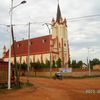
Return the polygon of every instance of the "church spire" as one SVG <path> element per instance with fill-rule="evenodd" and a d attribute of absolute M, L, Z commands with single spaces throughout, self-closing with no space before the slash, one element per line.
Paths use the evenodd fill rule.
<path fill-rule="evenodd" d="M 60 8 L 59 4 L 59 0 L 58 0 L 58 4 L 57 11 L 56 21 L 59 22 L 60 22 L 60 21 L 62 18 Z"/>

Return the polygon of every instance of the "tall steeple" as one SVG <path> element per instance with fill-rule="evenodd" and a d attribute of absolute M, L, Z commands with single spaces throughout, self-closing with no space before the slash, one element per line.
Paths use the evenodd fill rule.
<path fill-rule="evenodd" d="M 59 4 L 59 0 L 58 2 L 57 11 L 56 22 L 60 22 L 61 18 L 62 20 L 61 12 Z"/>
<path fill-rule="evenodd" d="M 67 21 L 65 17 L 63 20 L 61 13 L 59 0 L 58 1 L 57 10 L 56 17 L 56 21 L 53 17 L 52 22 L 52 40 L 53 38 L 55 42 L 53 42 L 53 45 L 51 50 L 56 53 L 56 51 L 58 55 L 53 54 L 51 58 L 55 57 L 54 58 L 56 61 L 57 59 L 55 58 L 60 58 L 61 60 L 62 67 L 66 67 L 67 69 L 69 62 L 70 58 L 69 57 L 69 47 L 68 46 L 70 45 L 67 44 L 68 38 L 67 25 Z"/>

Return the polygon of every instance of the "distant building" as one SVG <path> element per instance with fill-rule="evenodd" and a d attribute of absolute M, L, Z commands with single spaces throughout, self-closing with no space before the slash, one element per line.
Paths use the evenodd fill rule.
<path fill-rule="evenodd" d="M 82 69 L 88 69 L 88 65 L 84 63 L 82 65 Z"/>
<path fill-rule="evenodd" d="M 33 62 L 38 62 L 36 61 L 44 62 L 45 64 L 46 60 L 51 60 L 53 62 L 54 59 L 55 61 L 59 58 L 61 58 L 62 63 L 62 67 L 68 67 L 69 57 L 69 49 L 68 38 L 67 25 L 67 21 L 65 17 L 63 20 L 61 13 L 59 4 L 58 3 L 57 10 L 57 14 L 56 19 L 53 18 L 51 23 L 52 29 L 52 35 L 43 36 L 35 38 L 30 39 L 30 61 Z M 27 63 L 28 59 L 28 40 L 24 40 L 20 41 L 15 41 L 16 53 L 16 58 L 18 63 L 23 63 L 23 62 Z M 8 61 L 8 57 L 9 51 L 10 50 L 6 51 L 6 47 L 4 47 L 3 50 L 3 57 L 4 61 Z M 14 56 L 13 51 L 14 53 L 13 46 L 12 44 L 11 51 L 12 51 L 11 56 L 11 60 L 13 64 L 14 62 Z"/>
<path fill-rule="evenodd" d="M 100 70 L 100 65 L 94 65 L 93 68 L 93 70 Z"/>

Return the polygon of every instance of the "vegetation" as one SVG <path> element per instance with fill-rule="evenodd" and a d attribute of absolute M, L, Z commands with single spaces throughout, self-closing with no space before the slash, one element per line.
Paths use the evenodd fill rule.
<path fill-rule="evenodd" d="M 14 84 L 11 84 L 11 88 L 14 89 L 18 89 L 22 88 L 29 87 L 33 86 L 33 84 L 29 82 L 27 83 L 26 81 L 25 83 L 21 82 L 20 81 L 20 85 L 18 86 Z M 0 84 L 0 90 L 3 89 L 7 89 L 8 88 L 8 84 L 6 83 L 4 84 Z"/>
<path fill-rule="evenodd" d="M 50 68 L 50 61 L 48 60 L 46 60 L 45 68 Z"/>
<path fill-rule="evenodd" d="M 100 60 L 96 58 L 92 60 L 90 60 L 90 65 L 92 70 L 93 68 L 93 66 L 96 65 L 100 65 Z"/>
<path fill-rule="evenodd" d="M 61 59 L 59 57 L 58 60 L 56 62 L 57 67 L 61 68 Z"/>
<path fill-rule="evenodd" d="M 78 61 L 78 63 L 76 60 L 72 60 L 71 67 L 74 68 L 81 68 L 83 63 L 82 61 Z"/>
<path fill-rule="evenodd" d="M 31 67 L 37 70 L 40 69 L 46 68 L 50 68 L 50 61 L 48 60 L 46 60 L 46 63 L 41 62 L 43 63 L 38 62 L 34 62 L 33 64 L 31 61 Z M 59 67 L 57 68 L 61 67 L 61 59 L 60 58 L 56 61 L 53 60 L 52 67 L 54 68 Z"/>
<path fill-rule="evenodd" d="M 55 63 L 56 64 L 54 60 L 53 60 L 52 64 L 52 68 L 55 68 L 56 67 Z"/>
<path fill-rule="evenodd" d="M 84 63 L 80 60 L 81 61 L 72 60 L 71 65 L 72 68 L 81 68 L 83 64 Z M 93 66 L 99 64 L 100 64 L 100 60 L 96 58 L 92 60 L 90 60 L 90 66 L 92 70 L 93 68 Z"/>

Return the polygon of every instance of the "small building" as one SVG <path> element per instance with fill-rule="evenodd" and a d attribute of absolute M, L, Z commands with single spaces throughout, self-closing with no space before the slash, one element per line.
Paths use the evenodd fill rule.
<path fill-rule="evenodd" d="M 88 65 L 84 63 L 82 65 L 82 69 L 88 69 Z"/>
<path fill-rule="evenodd" d="M 100 70 L 100 65 L 94 65 L 93 68 L 93 70 Z"/>

